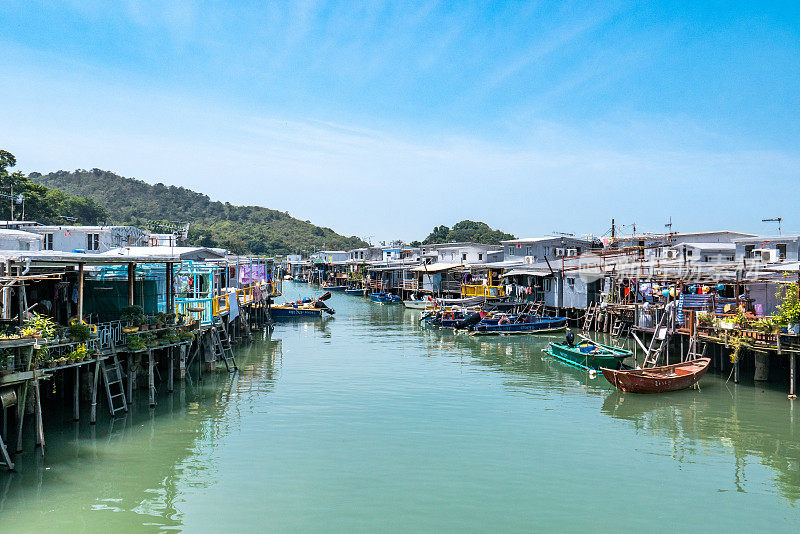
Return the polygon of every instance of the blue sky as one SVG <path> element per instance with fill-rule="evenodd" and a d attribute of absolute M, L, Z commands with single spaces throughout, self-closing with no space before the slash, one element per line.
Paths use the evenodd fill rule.
<path fill-rule="evenodd" d="M 40 171 L 97 167 L 153 182 L 183 185 L 233 203 L 265 205 L 337 230 L 377 240 L 423 238 L 433 226 L 470 218 L 525 237 L 558 231 L 603 234 L 612 217 L 629 228 L 660 232 L 669 216 L 681 231 L 727 228 L 757 232 L 774 232 L 761 218 L 782 216 L 785 230 L 799 230 L 797 189 L 800 161 L 800 2 L 440 2 L 112 2 L 88 0 L 41 2 L 6 0 L 0 4 L 1 96 L 4 106 L 0 146 L 16 154 L 21 170 Z"/>

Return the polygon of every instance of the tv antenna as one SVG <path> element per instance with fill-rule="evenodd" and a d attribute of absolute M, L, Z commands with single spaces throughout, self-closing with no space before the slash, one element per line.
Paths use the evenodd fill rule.
<path fill-rule="evenodd" d="M 781 217 L 777 217 L 775 218 L 768 218 L 762 219 L 762 222 L 777 222 L 778 224 L 778 235 L 781 235 L 781 227 L 782 219 Z"/>
<path fill-rule="evenodd" d="M 576 234 L 572 233 L 554 231 L 552 233 L 553 235 L 568 236 L 572 237 Z"/>
<path fill-rule="evenodd" d="M 663 226 L 668 229 L 668 233 L 672 233 L 672 229 L 673 225 L 672 220 L 670 215 L 669 220 L 670 221 Z"/>

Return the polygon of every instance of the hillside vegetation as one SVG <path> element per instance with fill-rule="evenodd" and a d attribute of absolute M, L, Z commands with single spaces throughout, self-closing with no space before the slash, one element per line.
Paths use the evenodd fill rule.
<path fill-rule="evenodd" d="M 66 224 L 77 219 L 82 224 L 96 224 L 109 216 L 103 206 L 92 199 L 73 195 L 33 182 L 21 172 L 9 172 L 16 164 L 16 159 L 12 153 L 0 149 L 0 192 L 9 195 L 13 192 L 13 220 L 33 220 L 46 224 Z M 12 220 L 12 200 L 3 196 L 0 200 L 0 220 Z"/>
<path fill-rule="evenodd" d="M 145 226 L 148 221 L 175 221 L 190 222 L 189 243 L 226 248 L 238 253 L 269 254 L 290 254 L 301 250 L 306 252 L 322 248 L 344 250 L 367 245 L 360 238 L 341 236 L 329 228 L 319 227 L 279 211 L 257 206 L 239 206 L 212 200 L 206 195 L 181 187 L 169 186 L 159 183 L 152 185 L 140 180 L 123 177 L 109 171 L 93 170 L 60 171 L 47 174 L 31 173 L 30 178 L 39 184 L 71 194 L 89 197 L 107 210 L 109 223 Z"/>
<path fill-rule="evenodd" d="M 443 225 L 435 227 L 423 242 L 425 244 L 455 242 L 470 242 L 486 244 L 497 245 L 504 240 L 516 239 L 514 235 L 503 232 L 499 230 L 494 230 L 484 222 L 464 220 L 457 223 L 451 228 Z"/>

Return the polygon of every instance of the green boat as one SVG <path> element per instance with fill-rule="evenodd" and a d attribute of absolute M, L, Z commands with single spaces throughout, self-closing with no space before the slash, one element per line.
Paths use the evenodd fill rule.
<path fill-rule="evenodd" d="M 578 344 L 571 344 L 560 342 L 551 342 L 545 352 L 557 359 L 574 367 L 585 370 L 598 370 L 602 367 L 617 370 L 621 368 L 623 360 L 632 356 L 632 352 L 628 350 L 585 340 Z"/>

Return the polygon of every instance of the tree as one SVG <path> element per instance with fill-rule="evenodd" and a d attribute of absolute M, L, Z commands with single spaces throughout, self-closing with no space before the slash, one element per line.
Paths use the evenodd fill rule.
<path fill-rule="evenodd" d="M 455 224 L 452 229 L 445 226 L 436 226 L 424 241 L 425 244 L 455 242 L 470 242 L 495 245 L 504 240 L 514 239 L 513 235 L 498 230 L 494 230 L 485 223 L 468 220 L 464 220 Z"/>
<path fill-rule="evenodd" d="M 20 172 L 9 173 L 8 169 L 16 165 L 16 159 L 11 153 L 0 149 L 0 185 L 9 191 L 13 190 L 15 197 L 21 194 L 24 199 L 24 207 L 25 219 L 37 221 L 46 224 L 55 224 L 63 221 L 62 216 L 74 217 L 82 224 L 96 224 L 108 217 L 106 210 L 98 203 L 90 199 L 71 195 L 57 189 L 52 189 L 31 180 L 31 177 L 25 175 Z M 10 202 L 2 202 L 0 206 L 0 216 L 11 220 L 11 207 Z M 15 218 L 22 216 L 22 205 L 18 212 L 16 207 L 14 211 Z"/>

